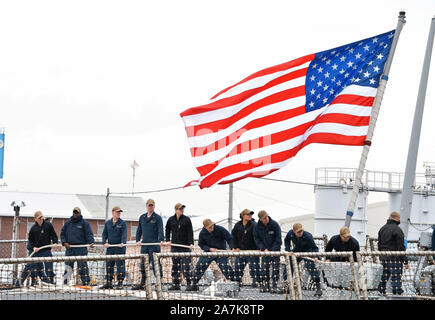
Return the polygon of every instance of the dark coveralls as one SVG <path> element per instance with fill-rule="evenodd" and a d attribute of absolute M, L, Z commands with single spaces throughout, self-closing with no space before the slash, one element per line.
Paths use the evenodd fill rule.
<path fill-rule="evenodd" d="M 270 251 L 280 251 L 282 243 L 281 234 L 281 229 L 278 223 L 269 216 L 269 223 L 265 226 L 261 221 L 257 223 L 254 229 L 254 240 L 259 250 L 264 251 L 266 248 Z M 261 267 L 260 278 L 264 283 L 268 284 L 270 280 L 270 265 L 272 265 L 272 278 L 275 284 L 278 283 L 279 277 L 279 273 L 280 257 L 275 257 L 264 256 L 262 258 Z"/>
<path fill-rule="evenodd" d="M 237 222 L 234 227 L 231 234 L 232 234 L 233 245 L 234 249 L 247 250 L 258 250 L 257 246 L 255 242 L 253 233 L 256 225 L 257 224 L 254 219 L 251 219 L 244 227 L 242 221 Z M 235 262 L 235 275 L 236 281 L 241 282 L 246 264 L 250 263 L 249 264 L 250 275 L 253 280 L 253 283 L 257 283 L 260 281 L 259 276 L 259 256 L 252 256 L 250 257 L 236 257 Z"/>
<path fill-rule="evenodd" d="M 32 265 L 31 263 L 27 263 L 23 269 L 21 273 L 20 279 L 17 279 L 17 281 L 15 285 L 16 287 L 20 287 L 29 276 L 31 275 Z M 29 241 L 27 241 L 26 248 L 28 252 L 28 256 L 29 255 L 33 252 L 33 249 L 30 244 Z M 33 286 L 37 278 L 32 278 L 32 284 Z M 39 274 L 42 280 L 44 278 L 45 274 L 43 273 L 44 274 Z"/>
<path fill-rule="evenodd" d="M 432 251 L 435 251 L 435 225 L 431 227 L 433 228 L 432 238 L 432 243 L 431 247 Z M 433 257 L 434 259 L 435 261 L 435 257 Z"/>
<path fill-rule="evenodd" d="M 318 252 L 319 250 L 315 243 L 312 234 L 304 230 L 303 235 L 299 238 L 297 238 L 293 230 L 290 230 L 287 234 L 284 240 L 285 250 L 289 252 Z M 305 266 L 309 273 L 312 279 L 316 283 L 320 283 L 320 278 L 319 273 L 313 261 L 308 259 L 304 259 Z M 286 268 L 283 275 L 285 280 L 287 279 Z M 293 250 L 290 249 L 290 240 L 293 244 Z M 298 264 L 303 258 L 297 258 Z M 290 264 L 292 273 L 293 273 L 293 264 Z"/>
<path fill-rule="evenodd" d="M 202 250 L 206 252 L 210 252 L 210 248 L 213 248 L 222 250 L 226 250 L 226 242 L 232 250 L 232 239 L 230 234 L 223 226 L 214 225 L 214 230 L 210 233 L 204 226 L 199 235 L 199 240 L 198 244 Z M 196 265 L 194 279 L 194 284 L 198 283 L 210 264 L 215 260 L 227 280 L 234 281 L 234 271 L 228 263 L 228 257 L 200 257 Z"/>
<path fill-rule="evenodd" d="M 58 238 L 56 233 L 51 223 L 44 220 L 40 227 L 37 222 L 30 228 L 28 239 L 30 248 L 32 253 L 34 247 L 42 247 L 47 245 L 54 244 L 58 243 Z M 37 276 L 40 276 L 42 281 L 52 283 L 54 283 L 55 274 L 53 268 L 53 262 L 40 262 L 31 265 L 31 275 L 32 279 L 36 279 Z M 32 257 L 52 257 L 51 248 L 46 248 L 34 253 Z M 45 268 L 45 274 L 44 271 L 44 266 Z"/>
<path fill-rule="evenodd" d="M 103 231 L 102 236 L 102 244 L 105 244 L 107 241 L 110 245 L 121 244 L 126 244 L 127 240 L 127 226 L 124 220 L 120 218 L 114 224 L 112 219 L 106 221 Z M 125 260 L 108 260 L 106 263 L 106 279 L 109 283 L 113 281 L 115 264 L 116 264 L 117 274 L 117 280 L 122 282 L 125 278 Z M 126 246 L 122 247 L 110 247 L 106 249 L 106 255 L 111 255 L 126 254 Z"/>
<path fill-rule="evenodd" d="M 383 271 L 381 280 L 378 286 L 378 291 L 382 293 L 386 293 L 386 284 L 391 275 L 391 282 L 393 294 L 397 294 L 399 295 L 403 293 L 401 280 L 403 269 L 403 263 L 408 264 L 407 256 L 380 256 L 380 259 L 383 266 Z M 386 224 L 378 231 L 378 251 L 404 251 L 406 250 L 404 242 L 404 234 L 402 230 L 399 226 L 399 222 L 392 219 L 388 219 Z"/>
<path fill-rule="evenodd" d="M 66 221 L 64 225 L 61 230 L 60 236 L 62 245 L 65 243 L 69 243 L 71 245 L 75 245 L 94 244 L 94 238 L 93 233 L 90 226 L 88 222 L 80 216 L 77 220 L 73 219 L 73 217 Z M 87 285 L 90 283 L 90 279 L 88 265 L 86 261 L 77 261 L 80 277 L 83 285 Z M 65 256 L 87 256 L 88 252 L 86 247 L 80 247 L 78 248 L 74 248 L 66 249 Z M 66 267 L 72 271 L 74 267 L 74 261 L 70 262 L 66 262 Z M 64 275 L 66 275 L 68 271 L 66 269 Z"/>
<path fill-rule="evenodd" d="M 334 235 L 328 242 L 325 249 L 325 252 L 331 252 L 334 250 L 337 252 L 348 252 L 352 251 L 353 252 L 353 256 L 354 262 L 357 262 L 356 251 L 360 251 L 360 247 L 358 242 L 354 237 L 350 236 L 349 240 L 347 242 L 343 242 L 341 239 L 340 235 Z M 329 259 L 333 262 L 349 262 L 349 258 L 347 257 L 328 257 L 327 255 L 327 259 Z"/>
<path fill-rule="evenodd" d="M 142 238 L 142 243 L 159 243 L 164 241 L 164 237 L 163 224 L 162 218 L 157 214 L 154 211 L 151 216 L 147 218 L 147 213 L 142 214 L 139 219 L 139 222 L 136 234 L 136 241 L 138 241 Z M 149 256 L 149 258 L 155 274 L 155 268 L 154 264 L 153 253 L 155 252 L 159 253 L 161 249 L 160 245 L 155 245 L 151 246 L 145 245 L 141 245 L 141 254 L 147 253 Z M 141 260 L 140 269 L 142 276 L 142 283 L 145 284 L 145 268 L 143 260 Z M 162 275 L 162 267 L 159 263 L 160 274 Z"/>
<path fill-rule="evenodd" d="M 193 227 L 190 218 L 182 214 L 178 220 L 176 214 L 175 214 L 169 218 L 166 224 L 166 229 L 165 233 L 167 242 L 171 241 L 172 244 L 178 244 L 185 245 L 189 246 L 194 244 L 193 233 Z M 172 266 L 172 276 L 174 285 L 180 284 L 180 273 L 182 273 L 186 279 L 186 283 L 189 285 L 191 284 L 192 274 L 190 266 L 191 262 L 191 257 L 185 258 L 172 258 L 173 265 Z M 190 252 L 191 249 L 173 246 L 171 248 L 171 252 Z M 170 239 L 172 234 L 172 240 Z"/>

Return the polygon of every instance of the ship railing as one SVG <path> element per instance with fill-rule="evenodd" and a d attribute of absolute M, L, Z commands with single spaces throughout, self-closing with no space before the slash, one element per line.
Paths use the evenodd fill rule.
<path fill-rule="evenodd" d="M 171 252 L 137 253 L 106 255 L 36 257 L 0 259 L 0 293 L 0 299 L 37 300 L 63 299 L 68 300 L 110 299 L 211 300 L 245 299 L 300 300 L 364 300 L 405 299 L 435 299 L 435 280 L 433 260 L 435 256 L 434 251 L 418 251 L 392 252 L 388 251 L 340 252 L 305 252 L 291 253 L 283 251 L 266 252 L 257 250 L 204 252 L 199 249 L 177 248 L 173 247 L 172 251 L 186 250 L 190 252 Z M 18 271 L 15 280 L 12 276 L 15 266 Z M 405 268 L 404 260 L 408 260 L 408 264 Z M 387 273 L 391 277 L 386 280 Z"/>

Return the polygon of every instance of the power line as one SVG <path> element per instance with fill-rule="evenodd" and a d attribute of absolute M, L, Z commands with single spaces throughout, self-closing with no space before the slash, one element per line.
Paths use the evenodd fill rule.
<path fill-rule="evenodd" d="M 287 183 L 300 184 L 314 186 L 327 186 L 329 185 L 324 185 L 306 182 L 287 180 L 268 178 L 266 178 L 262 177 L 258 179 L 260 179 L 278 182 L 283 182 Z M 134 192 L 134 194 L 140 194 L 155 193 L 169 191 L 180 189 L 184 189 L 185 188 L 195 186 L 193 185 L 190 185 L 186 186 L 182 186 L 163 189 L 144 191 Z M 133 192 L 110 192 L 110 194 L 119 195 L 127 194 L 131 194 Z"/>
<path fill-rule="evenodd" d="M 136 194 L 140 194 L 153 193 L 169 191 L 173 190 L 182 189 L 193 186 L 191 185 L 187 186 L 183 186 L 170 188 L 165 189 L 153 190 L 148 191 L 134 192 Z M 131 194 L 131 192 L 110 192 L 110 194 L 115 194 L 119 195 L 126 194 Z"/>
<path fill-rule="evenodd" d="M 322 186 L 329 187 L 332 185 L 324 184 L 318 184 L 314 183 L 297 181 L 291 180 L 276 179 L 270 178 L 261 177 L 257 179 L 259 179 L 277 182 L 289 183 L 313 186 Z M 195 186 L 193 185 L 189 185 L 187 186 L 182 186 L 170 188 L 155 190 L 146 191 L 134 192 L 134 194 L 140 194 L 153 193 L 169 191 L 180 189 L 184 189 L 185 188 Z M 126 194 L 130 194 L 133 192 L 110 192 L 110 194 L 114 194 L 121 195 Z"/>
<path fill-rule="evenodd" d="M 272 181 L 281 182 L 297 184 L 307 185 L 314 186 L 330 186 L 328 185 L 324 185 L 312 183 L 306 182 L 304 182 L 289 180 L 276 179 L 270 178 L 260 177 L 259 179 L 267 180 Z"/>

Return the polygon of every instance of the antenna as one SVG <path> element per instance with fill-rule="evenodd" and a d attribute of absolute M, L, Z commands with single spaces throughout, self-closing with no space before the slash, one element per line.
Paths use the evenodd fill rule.
<path fill-rule="evenodd" d="M 138 166 L 139 168 L 139 164 L 134 160 L 132 164 L 130 165 L 133 170 L 133 177 L 132 181 L 133 179 L 132 186 L 132 195 L 134 195 L 134 191 L 135 175 L 135 171 Z"/>

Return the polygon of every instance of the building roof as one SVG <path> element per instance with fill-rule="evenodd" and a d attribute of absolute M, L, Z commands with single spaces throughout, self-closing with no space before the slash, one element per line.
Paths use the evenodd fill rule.
<path fill-rule="evenodd" d="M 69 218 L 72 214 L 72 208 L 79 207 L 85 219 L 93 219 L 104 220 L 106 213 L 106 195 L 68 194 L 48 193 L 30 192 L 8 191 L 0 191 L 0 216 L 14 216 L 14 211 L 11 205 L 14 200 L 17 203 L 25 202 L 25 206 L 20 209 L 20 216 L 27 217 L 33 217 L 34 213 L 40 209 L 46 217 L 53 218 Z M 111 218 L 111 210 L 113 206 L 119 206 L 123 211 L 121 218 L 127 221 L 137 221 L 140 215 L 146 211 L 146 205 L 144 201 L 141 197 L 133 197 L 109 196 L 109 210 L 108 217 Z"/>

